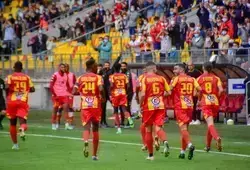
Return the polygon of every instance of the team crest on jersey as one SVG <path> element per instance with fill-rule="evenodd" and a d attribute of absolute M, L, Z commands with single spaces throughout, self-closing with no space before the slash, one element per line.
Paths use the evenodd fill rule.
<path fill-rule="evenodd" d="M 187 106 L 190 107 L 192 106 L 192 101 L 187 97 L 185 95 L 183 99 Z"/>
<path fill-rule="evenodd" d="M 17 100 L 21 100 L 22 96 L 23 98 L 23 93 L 21 92 L 17 92 L 16 94 L 16 98 Z"/>
<path fill-rule="evenodd" d="M 215 102 L 215 97 L 212 95 L 207 95 L 207 99 L 211 102 Z"/>
<path fill-rule="evenodd" d="M 94 102 L 94 97 L 86 97 L 85 99 L 86 103 L 87 101 L 88 107 L 92 107 Z"/>
<path fill-rule="evenodd" d="M 117 90 L 118 94 L 122 94 L 122 89 L 119 89 Z"/>
<path fill-rule="evenodd" d="M 151 100 L 152 103 L 154 107 L 159 107 L 160 101 L 161 100 L 157 97 L 153 97 Z"/>

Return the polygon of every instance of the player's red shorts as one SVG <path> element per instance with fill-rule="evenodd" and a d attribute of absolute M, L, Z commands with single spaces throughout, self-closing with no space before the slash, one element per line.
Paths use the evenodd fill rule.
<path fill-rule="evenodd" d="M 69 97 L 67 96 L 59 96 L 55 97 L 52 97 L 53 107 L 58 107 L 64 104 L 70 104 Z"/>
<path fill-rule="evenodd" d="M 191 122 L 192 120 L 192 115 L 193 109 L 176 109 L 175 112 L 177 122 L 179 126 L 182 126 L 183 124 L 187 124 Z"/>
<path fill-rule="evenodd" d="M 26 102 L 20 101 L 8 101 L 7 104 L 6 115 L 9 119 L 13 119 L 17 117 L 21 117 L 22 118 L 27 119 L 28 116 L 29 106 Z"/>
<path fill-rule="evenodd" d="M 144 111 L 143 112 L 143 119 L 142 117 L 143 122 L 146 126 L 149 125 L 153 125 L 162 126 L 164 124 L 165 114 L 166 116 L 166 111 L 163 109 L 159 109 L 161 110 Z"/>
<path fill-rule="evenodd" d="M 213 117 L 217 117 L 217 116 L 219 112 L 219 106 L 203 106 L 202 109 L 203 115 L 205 119 L 206 119 L 211 116 Z"/>
<path fill-rule="evenodd" d="M 91 122 L 95 123 L 99 123 L 101 119 L 101 109 L 97 108 L 89 108 L 87 109 L 82 109 L 81 111 L 81 115 L 82 125 L 84 126 L 91 121 Z"/>
<path fill-rule="evenodd" d="M 116 96 L 112 96 L 112 103 L 113 107 L 126 106 L 127 106 L 127 96 L 125 95 L 120 95 Z"/>

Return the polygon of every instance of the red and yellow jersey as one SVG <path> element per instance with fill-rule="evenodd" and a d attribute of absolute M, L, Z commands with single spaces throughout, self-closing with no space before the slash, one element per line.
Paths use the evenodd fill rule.
<path fill-rule="evenodd" d="M 111 88 L 111 94 L 113 97 L 121 95 L 126 95 L 126 91 L 128 82 L 128 78 L 125 74 L 121 73 L 116 73 L 112 75 L 110 75 L 109 79 L 112 84 L 113 84 Z"/>
<path fill-rule="evenodd" d="M 103 82 L 102 77 L 96 74 L 92 73 L 87 73 L 81 76 L 77 79 L 75 87 L 77 88 L 81 96 L 81 101 L 82 101 L 81 105 L 81 109 L 96 108 L 100 108 L 101 104 L 100 97 L 101 94 L 100 89 L 99 87 L 103 85 Z"/>
<path fill-rule="evenodd" d="M 171 83 L 171 87 L 173 88 L 174 104 L 175 109 L 193 109 L 193 98 L 195 91 L 195 90 L 199 88 L 199 85 L 195 78 L 193 78 L 185 74 L 181 74 L 181 75 L 175 77 Z"/>
<path fill-rule="evenodd" d="M 198 77 L 197 79 L 198 83 L 200 86 L 202 90 L 202 97 L 201 102 L 202 106 L 207 106 L 214 105 L 219 106 L 219 97 L 218 90 L 219 92 L 219 87 L 222 87 L 222 83 L 219 77 L 218 77 L 213 74 L 209 73 L 205 73 Z"/>
<path fill-rule="evenodd" d="M 143 111 L 147 111 L 156 110 L 165 109 L 164 98 L 164 94 L 165 92 L 169 92 L 170 90 L 169 86 L 164 77 L 154 74 L 145 74 L 144 78 L 142 80 L 142 92 L 145 94 L 143 104 Z"/>
<path fill-rule="evenodd" d="M 17 73 L 17 72 L 10 75 L 8 75 L 6 81 L 6 85 L 7 85 L 9 90 L 8 93 L 7 100 L 10 101 L 19 101 L 28 102 L 28 95 L 31 87 L 34 87 L 33 83 L 30 77 L 23 73 Z"/>

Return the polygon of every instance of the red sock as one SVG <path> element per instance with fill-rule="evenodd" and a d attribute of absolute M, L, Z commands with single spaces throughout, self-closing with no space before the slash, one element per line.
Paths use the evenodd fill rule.
<path fill-rule="evenodd" d="M 182 150 L 185 151 L 187 146 L 187 144 L 182 136 L 181 138 Z"/>
<path fill-rule="evenodd" d="M 21 128 L 25 129 L 23 130 L 26 131 L 27 129 L 27 124 L 21 124 Z"/>
<path fill-rule="evenodd" d="M 161 129 L 162 130 L 157 131 L 157 135 L 160 139 L 160 140 L 164 142 L 165 141 L 167 141 L 167 136 L 165 132 Z"/>
<path fill-rule="evenodd" d="M 17 144 L 17 131 L 16 126 L 12 125 L 10 125 L 10 135 L 13 143 L 16 144 Z"/>
<path fill-rule="evenodd" d="M 142 140 L 142 141 L 145 147 L 146 145 L 147 147 L 146 138 L 145 140 L 146 133 L 146 129 L 144 125 L 145 124 L 141 124 L 140 129 Z"/>
<path fill-rule="evenodd" d="M 98 131 L 94 131 L 93 134 L 93 156 L 97 156 L 97 152 L 99 143 L 99 132 Z"/>
<path fill-rule="evenodd" d="M 129 112 L 125 112 L 125 114 L 124 112 L 125 116 L 127 119 L 131 117 Z"/>
<path fill-rule="evenodd" d="M 211 146 L 212 136 L 209 129 L 207 129 L 206 140 L 207 143 L 206 144 L 207 147 L 210 147 Z"/>
<path fill-rule="evenodd" d="M 119 129 L 120 127 L 120 121 L 118 113 L 114 113 L 115 120 L 115 124 L 116 124 Z"/>
<path fill-rule="evenodd" d="M 210 125 L 208 128 L 210 132 L 210 133 L 215 140 L 217 140 L 219 137 L 218 133 L 215 127 L 213 126 L 215 125 Z"/>
<path fill-rule="evenodd" d="M 153 139 L 152 132 L 146 132 L 145 138 L 146 140 L 148 150 L 149 154 L 153 154 Z"/>
<path fill-rule="evenodd" d="M 56 120 L 57 118 L 57 114 L 53 113 L 52 112 L 52 116 L 51 120 L 52 124 L 54 124 L 58 121 Z"/>
<path fill-rule="evenodd" d="M 83 138 L 84 142 L 88 141 L 89 140 L 90 132 L 89 130 L 84 130 L 83 133 Z"/>
<path fill-rule="evenodd" d="M 182 133 L 182 137 L 187 145 L 188 144 L 190 143 L 190 139 L 189 132 L 186 130 L 182 130 L 181 133 Z"/>

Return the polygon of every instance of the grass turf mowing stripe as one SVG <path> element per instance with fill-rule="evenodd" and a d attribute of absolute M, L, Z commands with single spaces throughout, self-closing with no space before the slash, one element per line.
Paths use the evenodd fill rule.
<path fill-rule="evenodd" d="M 38 134 L 25 134 L 28 136 L 41 137 L 54 138 L 61 139 L 78 140 L 82 140 L 82 138 L 71 137 L 67 136 L 48 135 Z M 250 158 L 250 155 L 242 154 L 232 153 L 224 152 L 220 152 L 210 151 L 209 153 L 224 155 L 240 157 Z M 128 145 L 136 146 L 140 146 L 143 144 L 134 143 L 124 142 L 116 141 L 100 140 L 100 142 L 105 143 L 117 144 Z M 206 152 L 202 150 L 196 150 L 198 149 L 194 150 L 197 152 L 206 153 Z M 175 147 L 171 147 L 171 149 L 179 150 L 180 148 Z M 8 134 L 8 132 L 0 132 L 0 134 Z"/>

